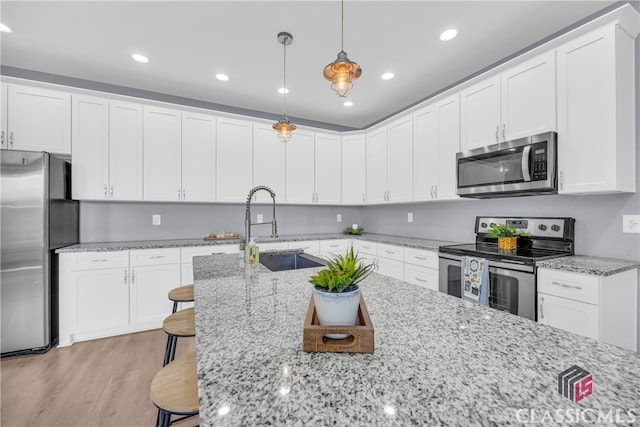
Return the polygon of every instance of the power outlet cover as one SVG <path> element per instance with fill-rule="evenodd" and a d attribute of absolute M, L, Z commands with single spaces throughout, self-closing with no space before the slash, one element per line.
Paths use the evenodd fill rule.
<path fill-rule="evenodd" d="M 413 223 L 413 213 L 411 212 L 409 212 L 407 217 L 407 221 L 411 223 L 412 221 Z"/>
<path fill-rule="evenodd" d="M 154 214 L 153 216 L 152 214 L 152 224 L 155 225 L 161 225 L 161 215 Z"/>
<path fill-rule="evenodd" d="M 640 215 L 623 215 L 623 233 L 640 233 Z"/>
<path fill-rule="evenodd" d="M 341 214 L 337 214 L 337 221 L 338 223 L 342 222 L 342 216 Z"/>
<path fill-rule="evenodd" d="M 264 220 L 263 214 L 257 214 L 256 219 L 257 217 L 256 221 L 257 223 L 261 223 L 265 221 Z"/>

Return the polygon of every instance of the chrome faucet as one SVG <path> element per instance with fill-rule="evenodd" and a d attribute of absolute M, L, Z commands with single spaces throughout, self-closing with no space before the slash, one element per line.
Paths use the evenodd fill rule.
<path fill-rule="evenodd" d="M 245 222 L 245 243 L 248 245 L 251 238 L 251 225 L 257 225 L 272 224 L 272 232 L 271 237 L 277 237 L 276 209 L 275 194 L 269 187 L 263 186 L 257 186 L 251 189 L 247 197 L 246 207 Z M 271 222 L 251 223 L 250 203 L 253 196 L 258 190 L 263 190 L 268 192 L 271 196 L 273 200 L 273 217 Z"/>

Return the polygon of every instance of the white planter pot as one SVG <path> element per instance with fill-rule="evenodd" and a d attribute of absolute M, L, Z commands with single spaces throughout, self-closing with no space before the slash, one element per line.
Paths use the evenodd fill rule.
<path fill-rule="evenodd" d="M 351 326 L 355 325 L 357 316 L 361 292 L 359 287 L 353 291 L 340 293 L 331 293 L 319 290 L 314 287 L 313 294 L 316 312 L 320 325 L 328 325 Z M 347 334 L 327 334 L 324 336 L 334 339 L 342 339 L 348 336 Z"/>

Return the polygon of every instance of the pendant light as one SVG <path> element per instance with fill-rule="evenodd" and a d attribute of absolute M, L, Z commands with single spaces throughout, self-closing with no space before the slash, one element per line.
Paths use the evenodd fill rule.
<path fill-rule="evenodd" d="M 353 86 L 352 82 L 356 80 L 361 76 L 362 72 L 361 68 L 357 63 L 350 61 L 344 49 L 344 0 L 341 3 L 342 10 L 341 33 L 341 50 L 338 54 L 336 60 L 325 67 L 323 71 L 323 77 L 332 83 L 331 87 L 339 97 L 346 97 L 348 93 Z"/>
<path fill-rule="evenodd" d="M 279 140 L 284 143 L 288 142 L 291 138 L 292 132 L 296 130 L 296 126 L 289 121 L 286 115 L 286 95 L 287 91 L 286 80 L 286 46 L 291 44 L 293 39 L 292 34 L 285 32 L 280 32 L 277 36 L 278 42 L 283 45 L 284 51 L 284 62 L 283 93 L 283 114 L 278 122 L 271 125 L 275 131 L 276 129 Z"/>

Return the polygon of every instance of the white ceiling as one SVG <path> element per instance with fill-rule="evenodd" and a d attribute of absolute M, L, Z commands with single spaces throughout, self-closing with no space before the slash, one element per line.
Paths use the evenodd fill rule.
<path fill-rule="evenodd" d="M 351 59 L 361 64 L 363 73 L 348 97 L 356 105 L 346 109 L 322 76 L 322 68 L 334 59 L 340 48 L 340 1 L 110 1 L 1 1 L 0 20 L 14 31 L 1 34 L 1 65 L 150 91 L 260 112 L 265 117 L 282 114 L 282 95 L 277 93 L 283 78 L 283 49 L 276 39 L 277 32 L 287 31 L 293 34 L 293 44 L 287 48 L 287 78 L 290 92 L 287 96 L 287 112 L 294 123 L 296 119 L 354 128 L 363 128 L 406 107 L 611 5 L 613 1 L 375 1 L 347 0 L 345 4 L 345 50 Z M 440 42 L 438 34 L 450 27 L 458 28 L 459 36 L 451 42 Z M 151 61 L 147 64 L 135 63 L 129 56 L 134 52 L 144 53 Z M 383 81 L 379 76 L 386 71 L 395 72 L 395 80 Z M 221 71 L 232 78 L 224 84 L 213 77 Z"/>

